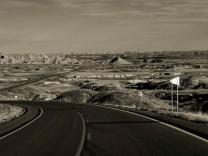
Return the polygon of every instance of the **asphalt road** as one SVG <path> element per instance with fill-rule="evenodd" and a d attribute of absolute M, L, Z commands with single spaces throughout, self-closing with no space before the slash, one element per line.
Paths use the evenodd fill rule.
<path fill-rule="evenodd" d="M 32 106 L 37 106 L 43 108 L 43 113 L 41 117 L 31 124 L 26 127 L 7 137 L 0 140 L 0 155 L 4 156 L 19 155 L 24 156 L 28 155 L 33 156 L 45 156 L 54 155 L 58 156 L 67 155 L 75 155 L 80 147 L 80 142 L 83 135 L 83 124 L 78 112 L 84 117 L 86 126 L 86 135 L 82 153 L 83 156 L 150 156 L 154 155 L 163 156 L 172 156 L 170 155 L 179 156 L 206 156 L 208 152 L 208 143 L 182 132 L 164 125 L 158 122 L 133 114 L 101 107 L 89 105 L 84 105 L 61 103 L 51 102 L 53 103 L 45 102 L 31 102 L 33 103 L 25 102 Z"/>
<path fill-rule="evenodd" d="M 207 155 L 208 151 L 208 143 L 207 143 L 187 134 L 183 133 L 179 131 L 143 117 L 124 112 L 104 108 L 100 107 L 90 107 L 84 106 L 82 113 L 87 121 L 87 134 L 85 147 L 83 155 L 86 156 L 94 156 L 96 155 L 103 156 L 155 156 L 155 155 L 160 156 L 196 156 Z"/>
<path fill-rule="evenodd" d="M 0 156 L 63 156 L 67 155 L 67 156 L 76 154 L 82 137 L 82 132 L 83 128 L 82 121 L 78 113 L 66 107 L 65 108 L 60 105 L 55 105 L 51 107 L 46 105 L 40 107 L 44 110 L 41 116 L 34 122 L 30 124 L 24 128 L 9 136 L 0 140 Z M 40 103 L 36 102 L 38 103 L 33 103 L 33 106 L 40 106 Z"/>

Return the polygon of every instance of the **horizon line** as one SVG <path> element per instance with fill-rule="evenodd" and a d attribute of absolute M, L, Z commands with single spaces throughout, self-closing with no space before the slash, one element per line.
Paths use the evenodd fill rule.
<path fill-rule="evenodd" d="M 0 54 L 15 55 L 49 55 L 66 54 L 71 54 L 75 55 L 78 54 L 76 55 L 85 54 L 111 54 L 128 53 L 149 53 L 166 52 L 203 52 L 208 51 L 208 49 L 196 49 L 194 50 L 146 50 L 140 51 L 134 50 L 130 51 L 132 50 L 120 51 L 111 51 L 95 52 L 80 52 L 82 51 L 76 52 L 78 51 L 74 52 L 59 52 L 55 53 L 57 52 L 47 53 L 49 52 L 43 53 L 45 52 L 41 53 L 28 53 L 22 52 L 22 54 L 20 54 L 17 52 L 10 52 L 8 53 L 4 51 L 0 51 Z"/>

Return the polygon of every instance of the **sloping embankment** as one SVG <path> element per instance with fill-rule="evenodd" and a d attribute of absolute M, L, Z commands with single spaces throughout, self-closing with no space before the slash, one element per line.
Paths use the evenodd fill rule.
<path fill-rule="evenodd" d="M 9 105 L 8 104 L 2 105 L 4 104 L 0 104 L 0 124 L 2 124 L 9 121 L 14 119 L 22 115 L 25 111 L 25 109 L 21 107 Z"/>

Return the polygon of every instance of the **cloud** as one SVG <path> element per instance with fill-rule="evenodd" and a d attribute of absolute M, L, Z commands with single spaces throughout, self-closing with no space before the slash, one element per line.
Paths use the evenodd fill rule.
<path fill-rule="evenodd" d="M 208 1 L 206 0 L 127 0 L 71 0 L 7 0 L 5 1 L 0 1 L 0 7 L 5 6 L 14 8 L 23 7 L 27 7 L 31 6 L 36 7 L 51 7 L 59 9 L 66 9 L 69 13 L 74 14 L 97 16 L 118 16 L 118 14 L 125 15 L 138 15 L 147 14 L 147 15 L 151 14 L 157 16 L 176 16 L 181 17 L 189 15 L 196 14 L 207 17 L 207 13 Z"/>
<path fill-rule="evenodd" d="M 18 4 L 20 5 L 25 5 L 23 4 L 28 5 L 26 4 L 30 5 L 28 4 L 41 5 L 48 5 L 55 4 L 53 0 L 7 0 L 8 3 L 13 4 L 11 3 L 16 4 L 20 3 Z"/>
<path fill-rule="evenodd" d="M 201 41 L 204 39 L 208 39 L 207 31 L 208 21 L 208 0 L 0 0 L 0 18 L 1 22 L 0 29 L 0 42 L 3 47 L 23 47 L 26 45 L 32 49 L 36 46 L 44 46 L 70 47 L 79 48 L 79 46 L 86 47 L 91 47 L 96 46 L 96 48 L 109 45 L 113 46 L 114 41 L 116 40 L 116 47 L 132 45 L 139 48 L 146 45 L 149 46 L 149 43 L 161 42 L 165 37 L 165 42 L 170 46 L 172 42 L 181 43 L 185 40 L 193 40 L 197 38 Z M 158 43 L 157 47 L 162 45 L 167 46 L 162 43 Z M 141 45 L 137 43 L 141 41 Z"/>

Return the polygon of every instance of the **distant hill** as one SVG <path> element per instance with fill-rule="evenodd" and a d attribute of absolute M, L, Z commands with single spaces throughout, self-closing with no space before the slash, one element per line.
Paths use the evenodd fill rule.
<path fill-rule="evenodd" d="M 123 59 L 118 56 L 116 56 L 112 57 L 110 60 L 109 58 L 109 63 L 112 64 L 131 64 L 131 63 Z"/>
<path fill-rule="evenodd" d="M 92 98 L 92 94 L 89 91 L 85 90 L 71 90 L 73 91 L 69 91 L 62 94 L 53 100 L 58 101 L 63 101 L 73 103 L 86 103 Z"/>
<path fill-rule="evenodd" d="M 0 53 L 0 64 L 77 64 L 80 62 L 75 58 L 69 58 L 68 55 L 49 55 L 22 55 L 6 54 Z"/>
<path fill-rule="evenodd" d="M 179 59 L 199 59 L 203 58 L 204 59 L 208 59 L 208 50 L 204 51 L 171 51 L 149 52 L 135 52 L 113 53 L 101 53 L 89 54 L 85 53 L 81 54 L 76 54 L 72 53 L 68 54 L 10 54 L 0 53 L 0 64 L 70 64 L 91 63 L 99 63 L 106 64 L 104 63 L 115 64 L 132 64 L 130 63 L 137 64 L 139 60 L 140 61 L 146 61 L 146 63 L 158 63 L 162 61 L 162 59 L 170 58 Z M 131 60 L 130 62 L 126 60 Z M 206 66 L 208 65 L 203 65 Z"/>

